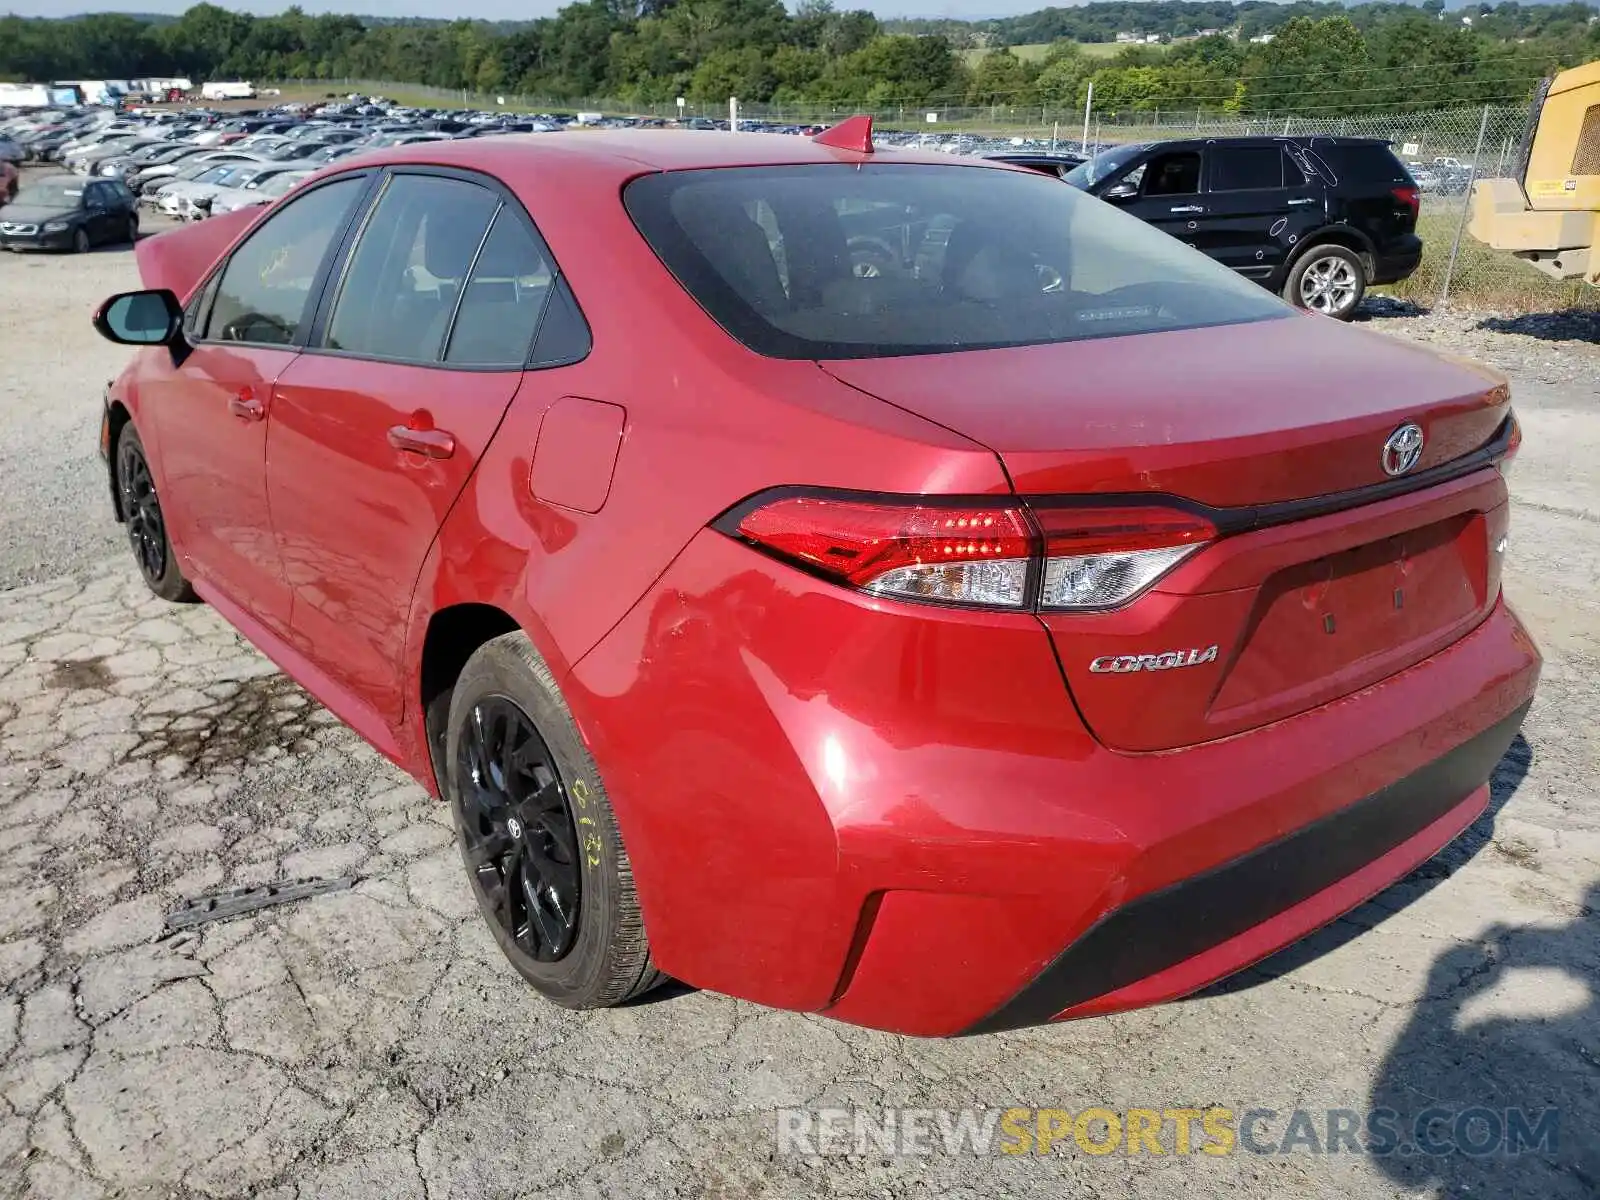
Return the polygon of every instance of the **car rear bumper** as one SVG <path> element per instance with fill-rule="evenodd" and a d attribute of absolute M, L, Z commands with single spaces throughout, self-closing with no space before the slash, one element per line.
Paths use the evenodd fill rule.
<path fill-rule="evenodd" d="M 1174 998 L 1234 972 L 1346 911 L 1435 853 L 1483 809 L 1487 781 L 1532 696 L 1541 663 L 1534 644 L 1502 600 L 1474 630 L 1434 655 L 1350 696 L 1236 736 L 1160 753 L 1118 753 L 1087 734 L 1038 622 L 876 602 L 817 581 L 708 531 L 697 538 L 639 606 L 576 667 L 565 686 L 620 817 L 657 960 L 665 971 L 696 985 L 901 1033 L 941 1036 L 1113 1011 Z"/>
<path fill-rule="evenodd" d="M 1403 876 L 1459 835 L 1485 808 L 1488 798 L 1487 780 L 1519 730 L 1528 705 L 1522 707 L 1428 765 L 1354 803 L 1251 852 L 1114 909 L 1072 943 L 1020 992 L 968 1030 L 974 1033 L 1021 1027 L 1053 1019 L 1103 1013 L 1177 998 L 1233 972 L 1316 929 Z"/>
<path fill-rule="evenodd" d="M 1422 253 L 1422 240 L 1414 235 L 1407 235 L 1384 247 L 1383 252 L 1375 254 L 1373 260 L 1374 274 L 1371 283 L 1380 284 L 1397 282 L 1409 277 L 1419 266 Z"/>

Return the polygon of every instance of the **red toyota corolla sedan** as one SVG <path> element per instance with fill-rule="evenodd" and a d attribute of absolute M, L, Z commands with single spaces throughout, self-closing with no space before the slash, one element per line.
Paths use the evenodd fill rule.
<path fill-rule="evenodd" d="M 112 339 L 144 346 L 108 393 L 103 436 L 116 512 L 157 595 L 206 601 L 367 740 L 452 806 L 472 889 L 506 956 L 541 994 L 570 1007 L 612 1006 L 671 977 L 763 1003 L 924 1036 L 992 1030 L 1167 1001 L 1241 968 L 1344 912 L 1438 851 L 1473 820 L 1534 692 L 1541 659 L 1500 593 L 1508 504 L 1503 473 L 1519 442 L 1505 383 L 1484 369 L 1292 309 L 1183 244 L 1047 176 L 991 163 L 873 150 L 859 120 L 821 137 L 648 132 L 508 137 L 410 146 L 321 173 L 277 204 L 140 243 L 146 291 L 110 299 L 95 320 Z"/>

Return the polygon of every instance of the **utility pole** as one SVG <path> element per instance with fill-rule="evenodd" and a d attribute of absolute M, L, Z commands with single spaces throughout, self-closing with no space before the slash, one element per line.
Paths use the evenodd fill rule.
<path fill-rule="evenodd" d="M 1085 106 L 1083 130 L 1081 149 L 1083 153 L 1088 154 L 1088 147 L 1090 120 L 1092 109 L 1094 90 L 1094 84 L 1092 78 L 1089 83 Z"/>

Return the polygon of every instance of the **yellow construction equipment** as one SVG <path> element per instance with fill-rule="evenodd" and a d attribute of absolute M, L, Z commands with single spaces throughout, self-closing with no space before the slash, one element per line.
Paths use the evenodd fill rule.
<path fill-rule="evenodd" d="M 1485 180 L 1475 183 L 1469 232 L 1482 243 L 1516 254 L 1551 276 L 1562 279 L 1581 277 L 1600 287 L 1600 165 L 1600 65 L 1599 61 L 1564 71 L 1540 86 L 1519 154 L 1517 178 Z"/>

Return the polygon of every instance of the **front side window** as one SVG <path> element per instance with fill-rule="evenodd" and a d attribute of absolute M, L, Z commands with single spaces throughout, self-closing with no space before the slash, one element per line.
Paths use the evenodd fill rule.
<path fill-rule="evenodd" d="M 1210 190 L 1214 192 L 1249 190 L 1275 189 L 1284 186 L 1284 154 L 1279 146 L 1213 147 L 1210 153 Z"/>
<path fill-rule="evenodd" d="M 367 222 L 340 286 L 324 344 L 330 349 L 381 357 L 436 362 L 462 289 L 500 201 L 494 192 L 466 181 L 435 176 L 403 174 L 393 177 Z"/>
<path fill-rule="evenodd" d="M 1283 304 L 1186 245 L 1095 198 L 1043 175 L 980 167 L 873 163 L 667 172 L 640 177 L 626 187 L 624 203 L 638 230 L 689 294 L 735 338 L 763 355 L 798 359 L 877 357 L 1035 344 L 1244 322 L 1286 315 Z"/>
<path fill-rule="evenodd" d="M 1117 147 L 1103 151 L 1068 171 L 1062 176 L 1067 182 L 1086 190 L 1106 179 L 1121 173 L 1128 163 L 1142 155 L 1150 147 L 1145 142 Z"/>
<path fill-rule="evenodd" d="M 336 180 L 299 197 L 269 218 L 234 252 L 221 274 L 205 333 L 208 339 L 283 346 L 293 342 L 305 317 L 312 288 L 330 245 L 342 232 L 346 218 L 367 183 L 365 177 Z"/>
<path fill-rule="evenodd" d="M 1140 186 L 1141 194 L 1147 196 L 1195 195 L 1200 189 L 1201 155 L 1193 151 L 1180 151 L 1155 156 L 1145 165 Z"/>

